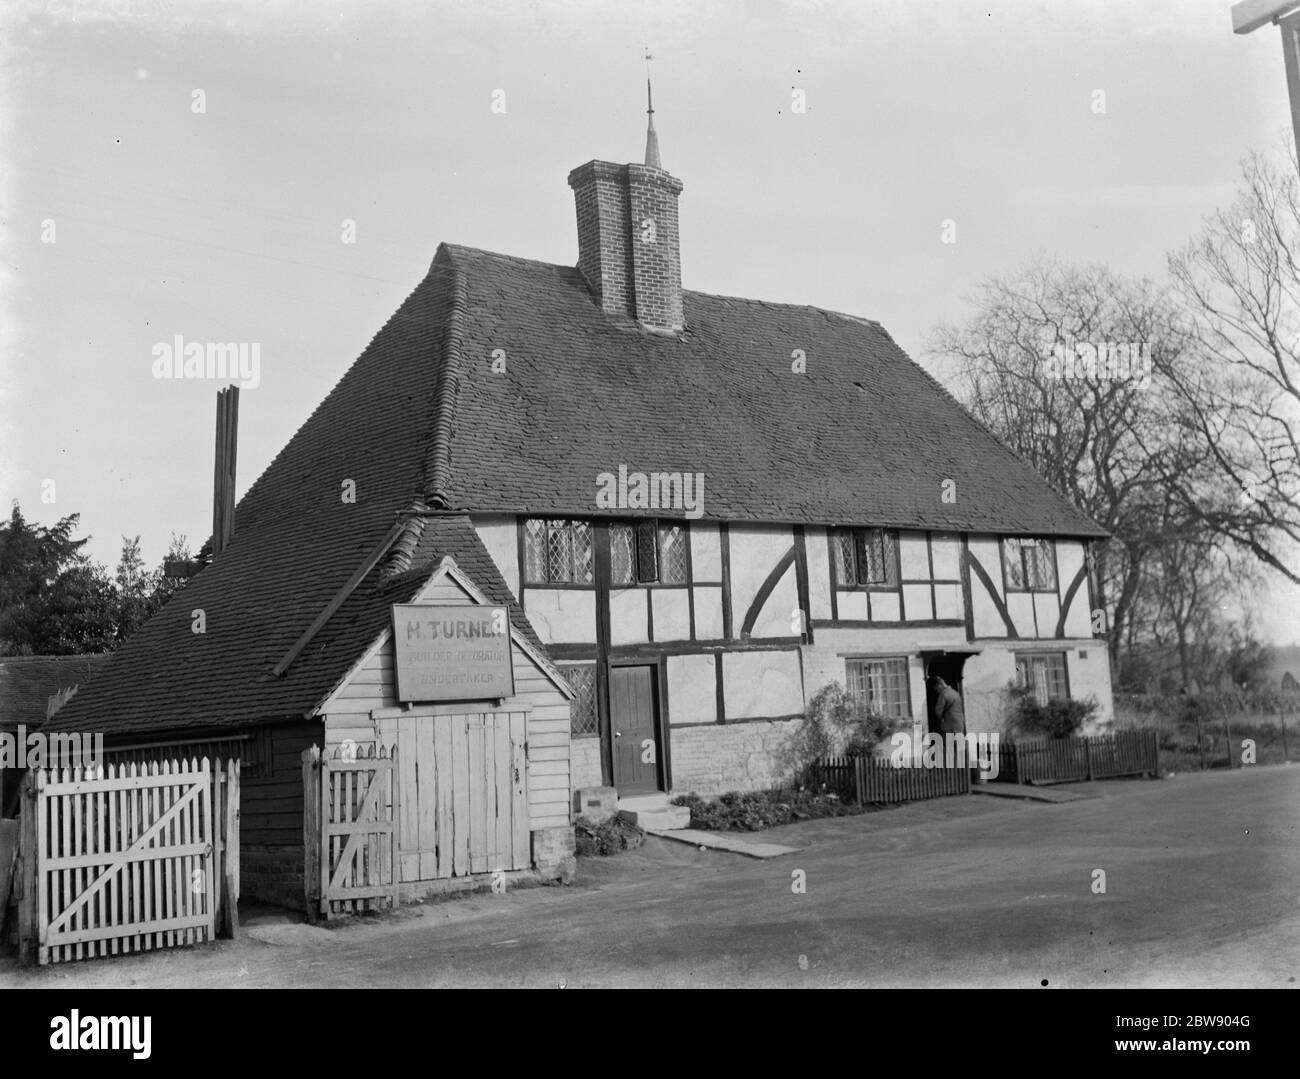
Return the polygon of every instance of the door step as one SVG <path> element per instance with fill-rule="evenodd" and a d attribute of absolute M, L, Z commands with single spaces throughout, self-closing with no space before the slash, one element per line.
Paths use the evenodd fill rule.
<path fill-rule="evenodd" d="M 619 816 L 640 828 L 667 831 L 689 828 L 691 816 L 689 807 L 670 805 L 667 794 L 661 792 L 653 794 L 620 797 L 618 801 Z"/>

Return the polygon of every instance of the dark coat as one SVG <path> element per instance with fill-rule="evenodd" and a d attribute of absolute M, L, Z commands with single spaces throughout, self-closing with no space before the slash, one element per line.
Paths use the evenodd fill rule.
<path fill-rule="evenodd" d="M 937 732 L 942 734 L 953 733 L 959 734 L 964 732 L 965 722 L 961 695 L 950 686 L 945 686 L 936 697 L 934 704 L 934 716 Z"/>

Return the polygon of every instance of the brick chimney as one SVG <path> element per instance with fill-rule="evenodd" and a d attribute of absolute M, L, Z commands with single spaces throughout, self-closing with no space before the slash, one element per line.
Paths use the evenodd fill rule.
<path fill-rule="evenodd" d="M 630 316 L 652 331 L 670 333 L 684 328 L 677 201 L 684 184 L 658 165 L 658 146 L 651 121 L 647 144 L 648 164 L 616 164 L 595 159 L 573 170 L 567 179 L 575 194 L 579 247 L 578 266 L 586 278 L 598 303 L 606 313 Z"/>
<path fill-rule="evenodd" d="M 575 194 L 579 247 L 578 264 L 600 305 L 607 313 L 630 316 L 649 329 L 661 332 L 679 331 L 684 327 L 681 282 L 677 200 L 684 184 L 661 168 L 633 163 L 621 165 L 596 159 L 573 170 L 567 179 Z"/>

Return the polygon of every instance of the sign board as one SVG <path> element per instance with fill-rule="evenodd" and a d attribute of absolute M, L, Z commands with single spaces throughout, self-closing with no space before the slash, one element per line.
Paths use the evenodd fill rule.
<path fill-rule="evenodd" d="M 402 703 L 415 702 L 490 699 L 514 696 L 508 609 L 504 606 L 480 605 L 435 606 L 394 604 L 392 608 L 397 697 Z"/>

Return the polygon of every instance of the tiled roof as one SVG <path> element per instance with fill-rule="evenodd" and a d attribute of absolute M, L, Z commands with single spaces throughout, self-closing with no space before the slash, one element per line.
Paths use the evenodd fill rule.
<path fill-rule="evenodd" d="M 48 698 L 70 687 L 85 685 L 96 671 L 102 669 L 109 657 L 105 654 L 88 655 L 0 657 L 0 730 L 11 730 L 21 724 L 35 726 L 45 722 Z"/>
<path fill-rule="evenodd" d="M 314 710 L 389 619 L 389 604 L 410 599 L 442 556 L 449 553 L 495 603 L 513 598 L 491 558 L 464 516 L 430 517 L 404 534 L 280 678 L 271 671 L 410 506 L 459 510 L 594 514 L 597 473 L 628 470 L 702 472 L 705 518 L 1104 535 L 975 422 L 873 322 L 811 308 L 685 293 L 687 329 L 680 337 L 654 335 L 599 311 L 577 270 L 443 244 L 424 279 L 238 504 L 233 543 L 119 650 L 99 677 L 60 711 L 52 726 L 109 732 L 238 725 L 301 717 Z M 806 354 L 807 374 L 791 374 L 791 353 Z M 956 502 L 941 500 L 943 481 L 955 481 Z M 345 479 L 355 482 L 355 503 L 341 498 Z M 536 643 L 531 626 L 517 613 L 516 624 Z M 201 609 L 205 632 L 192 632 Z"/>
<path fill-rule="evenodd" d="M 579 270 L 448 245 L 442 249 L 464 283 L 463 310 L 457 310 L 459 391 L 450 428 L 447 500 L 480 511 L 594 514 L 598 474 L 618 471 L 703 473 L 705 519 L 876 525 L 937 529 L 1102 536 L 1106 533 L 1059 495 L 979 424 L 875 322 L 814 308 L 685 292 L 686 331 L 677 337 L 651 333 L 598 310 Z M 806 358 L 806 374 L 792 373 L 796 349 Z M 495 350 L 504 353 L 505 373 L 492 370 Z"/>

